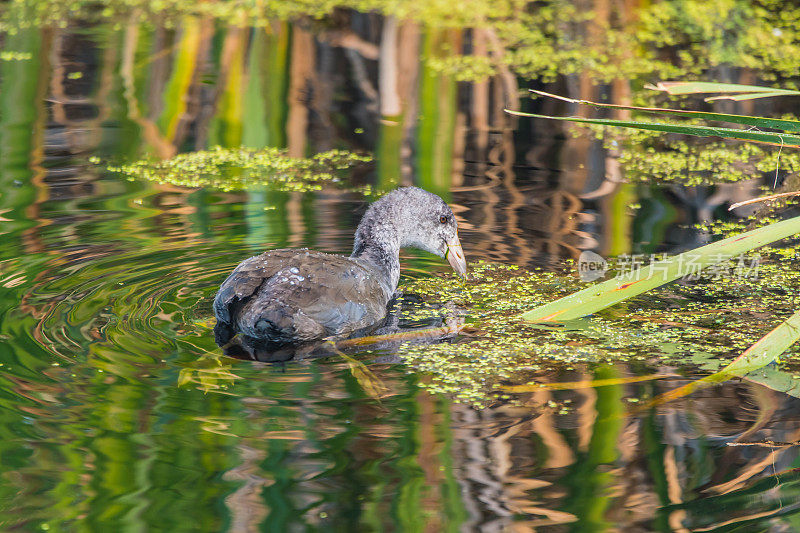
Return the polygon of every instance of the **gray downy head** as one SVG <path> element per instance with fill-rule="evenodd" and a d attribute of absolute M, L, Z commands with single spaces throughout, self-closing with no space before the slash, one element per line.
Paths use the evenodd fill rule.
<path fill-rule="evenodd" d="M 404 187 L 391 192 L 371 205 L 362 219 L 356 232 L 353 252 L 351 257 L 366 260 L 380 267 L 388 275 L 392 290 L 395 291 L 399 278 L 399 249 L 406 247 L 415 247 L 447 259 L 455 271 L 462 276 L 466 276 L 466 263 L 458 235 L 458 225 L 451 209 L 440 197 L 417 187 Z"/>

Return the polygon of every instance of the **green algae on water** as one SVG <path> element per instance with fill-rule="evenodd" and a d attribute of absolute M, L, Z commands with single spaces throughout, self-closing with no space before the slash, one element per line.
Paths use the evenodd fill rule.
<path fill-rule="evenodd" d="M 513 266 L 480 262 L 472 269 L 472 279 L 462 282 L 452 277 L 409 280 L 401 286 L 404 293 L 419 294 L 430 304 L 448 302 L 466 311 L 468 323 L 461 337 L 455 341 L 431 345 L 409 344 L 401 348 L 400 353 L 411 367 L 430 374 L 423 386 L 438 392 L 447 393 L 462 401 L 478 406 L 487 405 L 497 397 L 497 388 L 504 384 L 527 382 L 543 371 L 587 364 L 630 363 L 696 365 L 714 371 L 741 353 L 800 307 L 800 243 L 789 246 L 761 248 L 758 270 L 745 278 L 735 264 L 708 270 L 695 279 L 678 281 L 603 311 L 594 316 L 568 322 L 559 327 L 547 327 L 524 322 L 518 317 L 522 312 L 585 287 L 574 274 L 526 270 Z M 793 346 L 782 357 L 782 365 L 790 370 L 800 368 L 800 346 Z"/>
<path fill-rule="evenodd" d="M 299 191 L 320 190 L 324 184 L 339 183 L 343 176 L 342 171 L 372 160 L 371 156 L 358 154 L 342 150 L 332 150 L 320 153 L 308 158 L 290 158 L 285 150 L 274 148 L 255 149 L 242 147 L 230 149 L 215 147 L 209 150 L 183 153 L 166 160 L 145 159 L 125 164 L 107 166 L 108 170 L 122 175 L 130 179 L 138 179 L 187 187 L 204 187 L 230 191 L 266 187 L 283 191 Z"/>
<path fill-rule="evenodd" d="M 588 134 L 604 141 L 605 148 L 614 151 L 623 170 L 625 180 L 632 183 L 673 184 L 685 186 L 704 186 L 738 182 L 773 175 L 778 171 L 782 176 L 800 173 L 800 151 L 776 146 L 766 146 L 748 142 L 715 140 L 649 131 L 624 129 L 609 126 L 572 124 L 570 128 L 576 137 Z M 679 125 L 704 124 L 695 120 L 680 121 L 660 118 L 659 122 Z M 794 116 L 785 115 L 781 118 L 796 120 Z"/>

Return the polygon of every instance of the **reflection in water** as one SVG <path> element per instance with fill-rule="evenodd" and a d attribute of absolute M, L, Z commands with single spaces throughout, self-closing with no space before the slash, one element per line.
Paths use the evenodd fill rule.
<path fill-rule="evenodd" d="M 397 342 L 463 342 L 471 317 L 451 308 L 417 321 L 412 310 L 393 316 L 367 339 L 354 339 L 285 365 L 225 357 L 212 340 L 211 298 L 237 260 L 269 247 L 304 246 L 344 253 L 367 202 L 360 195 L 330 187 L 314 192 L 259 190 L 229 192 L 127 181 L 86 163 L 91 154 L 114 162 L 220 146 L 281 147 L 297 157 L 339 147 L 376 153 L 376 165 L 353 169 L 350 182 L 384 189 L 414 182 L 449 199 L 459 219 L 467 256 L 528 266 L 557 265 L 589 248 L 605 255 L 693 246 L 705 237 L 685 225 L 710 219 L 717 207 L 757 190 L 757 181 L 711 189 L 622 184 L 618 152 L 587 136 L 572 137 L 551 123 L 513 120 L 502 109 L 535 106 L 558 115 L 557 103 L 519 100 L 520 80 L 503 64 L 485 81 L 462 83 L 432 66 L 444 50 L 466 49 L 493 62 L 503 53 L 489 30 L 434 30 L 415 23 L 344 12 L 334 28 L 279 21 L 259 30 L 216 24 L 210 19 L 187 18 L 176 30 L 131 24 L 42 29 L 25 28 L 4 38 L 4 47 L 32 58 L 0 63 L 0 340 L 0 498 L 3 529 L 241 531 L 325 528 L 340 530 L 625 530 L 798 529 L 798 399 L 752 382 L 727 383 L 657 407 L 636 408 L 654 396 L 684 384 L 684 379 L 499 395 L 493 405 L 481 410 L 424 391 L 427 376 L 397 361 Z M 538 380 L 553 382 L 692 372 L 637 364 L 540 372 Z M 572 97 L 591 97 L 591 83 L 584 76 L 568 76 L 554 84 Z M 419 277 L 443 266 L 422 256 L 405 255 L 403 272 Z M 615 84 L 614 98 L 630 98 L 630 86 Z"/>
<path fill-rule="evenodd" d="M 12 423 L 16 445 L 25 444 L 32 451 L 5 467 L 10 511 L 4 512 L 5 523 L 20 525 L 34 516 L 65 526 L 72 520 L 87 520 L 99 528 L 131 516 L 131 525 L 163 520 L 180 530 L 187 513 L 216 530 L 225 522 L 284 528 L 300 525 L 342 528 L 438 528 L 447 526 L 486 530 L 561 525 L 580 532 L 625 523 L 627 528 L 693 530 L 793 513 L 796 506 L 796 446 L 752 446 L 759 441 L 794 442 L 798 437 L 797 403 L 757 385 L 724 386 L 679 404 L 626 417 L 625 402 L 681 384 L 617 386 L 531 395 L 522 406 L 499 405 L 480 411 L 420 392 L 413 378 L 391 366 L 371 365 L 393 393 L 379 402 L 359 401 L 355 378 L 340 363 L 276 368 L 237 365 L 238 387 L 207 394 L 140 378 L 158 394 L 144 397 L 142 383 L 97 378 L 89 369 L 78 365 L 74 378 L 57 368 L 44 374 L 59 385 L 15 379 L 7 381 L 20 409 L 37 420 L 30 429 Z M 628 371 L 620 367 L 597 370 L 595 377 L 613 376 Z M 99 408 L 91 399 L 99 394 L 114 403 Z M 164 502 L 169 502 L 172 518 L 159 516 Z M 226 511 L 201 505 L 225 501 Z M 584 378 L 574 374 L 551 377 L 569 380 Z M 127 464 L 138 468 L 127 474 Z"/>
<path fill-rule="evenodd" d="M 163 158 L 179 151 L 214 146 L 286 147 L 291 155 L 300 156 L 342 146 L 375 152 L 377 163 L 370 176 L 353 176 L 356 181 L 368 179 L 382 189 L 413 182 L 450 199 L 462 219 L 462 227 L 475 233 L 470 254 L 530 266 L 554 261 L 594 248 L 607 255 L 633 251 L 625 243 L 635 236 L 634 247 L 656 249 L 690 240 L 675 224 L 709 220 L 715 207 L 755 191 L 756 183 L 727 186 L 713 195 L 671 188 L 666 194 L 654 186 L 620 187 L 620 167 L 614 151 L 607 151 L 600 140 L 561 137 L 560 125 L 515 119 L 503 112 L 503 108 L 520 108 L 517 81 L 505 68 L 486 81 L 457 84 L 439 71 L 425 71 L 410 43 L 422 38 L 422 53 L 464 44 L 451 33 L 423 32 L 413 23 L 387 24 L 377 45 L 352 30 L 314 34 L 294 24 L 278 22 L 265 29 L 247 31 L 237 28 L 215 31 L 211 22 L 188 19 L 177 33 L 131 25 L 121 35 L 120 47 L 104 47 L 102 34 L 78 34 L 62 30 L 26 32 L 33 40 L 46 41 L 51 57 L 58 58 L 41 111 L 54 117 L 44 132 L 53 163 L 92 152 L 115 159 L 137 157 L 143 147 Z M 271 216 L 262 212 L 258 191 L 246 195 L 254 230 L 260 219 L 271 218 L 291 224 L 287 242 L 296 246 L 307 232 L 297 193 Z M 471 44 L 476 54 L 495 54 L 486 33 L 476 30 Z M 558 102 L 535 102 L 542 112 L 559 114 Z M 366 62 L 377 59 L 380 72 L 377 85 Z M 632 219 L 628 208 L 638 201 L 648 206 Z M 77 176 L 84 194 L 93 187 Z M 50 166 L 48 172 L 62 174 L 68 170 Z M 63 180 L 54 180 L 50 186 L 64 188 Z M 648 219 L 659 210 L 665 214 L 656 220 Z M 419 68 L 420 85 L 412 83 Z M 86 172 L 71 166 L 71 174 Z M 309 203 L 324 201 L 319 194 Z M 470 103 L 459 107 L 460 98 Z"/>

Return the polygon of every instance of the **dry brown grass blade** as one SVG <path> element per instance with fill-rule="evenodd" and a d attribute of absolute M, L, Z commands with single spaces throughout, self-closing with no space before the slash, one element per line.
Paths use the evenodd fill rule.
<path fill-rule="evenodd" d="M 525 392 L 533 392 L 541 390 L 571 390 L 584 389 L 641 382 L 667 378 L 677 376 L 674 374 L 649 374 L 651 375 L 591 380 L 585 380 L 573 382 L 533 383 L 503 387 L 503 390 L 516 393 Z"/>
<path fill-rule="evenodd" d="M 730 206 L 728 209 L 730 211 L 739 207 L 772 200 L 785 197 L 797 196 L 800 195 L 800 191 L 793 191 L 789 192 L 782 193 L 756 198 L 736 203 Z"/>

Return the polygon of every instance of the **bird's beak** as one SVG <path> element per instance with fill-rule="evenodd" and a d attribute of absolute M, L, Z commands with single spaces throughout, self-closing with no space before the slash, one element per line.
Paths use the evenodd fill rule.
<path fill-rule="evenodd" d="M 462 277 L 466 277 L 467 265 L 461 244 L 457 234 L 451 241 L 447 242 L 447 250 L 445 254 L 445 257 L 458 275 Z"/>

